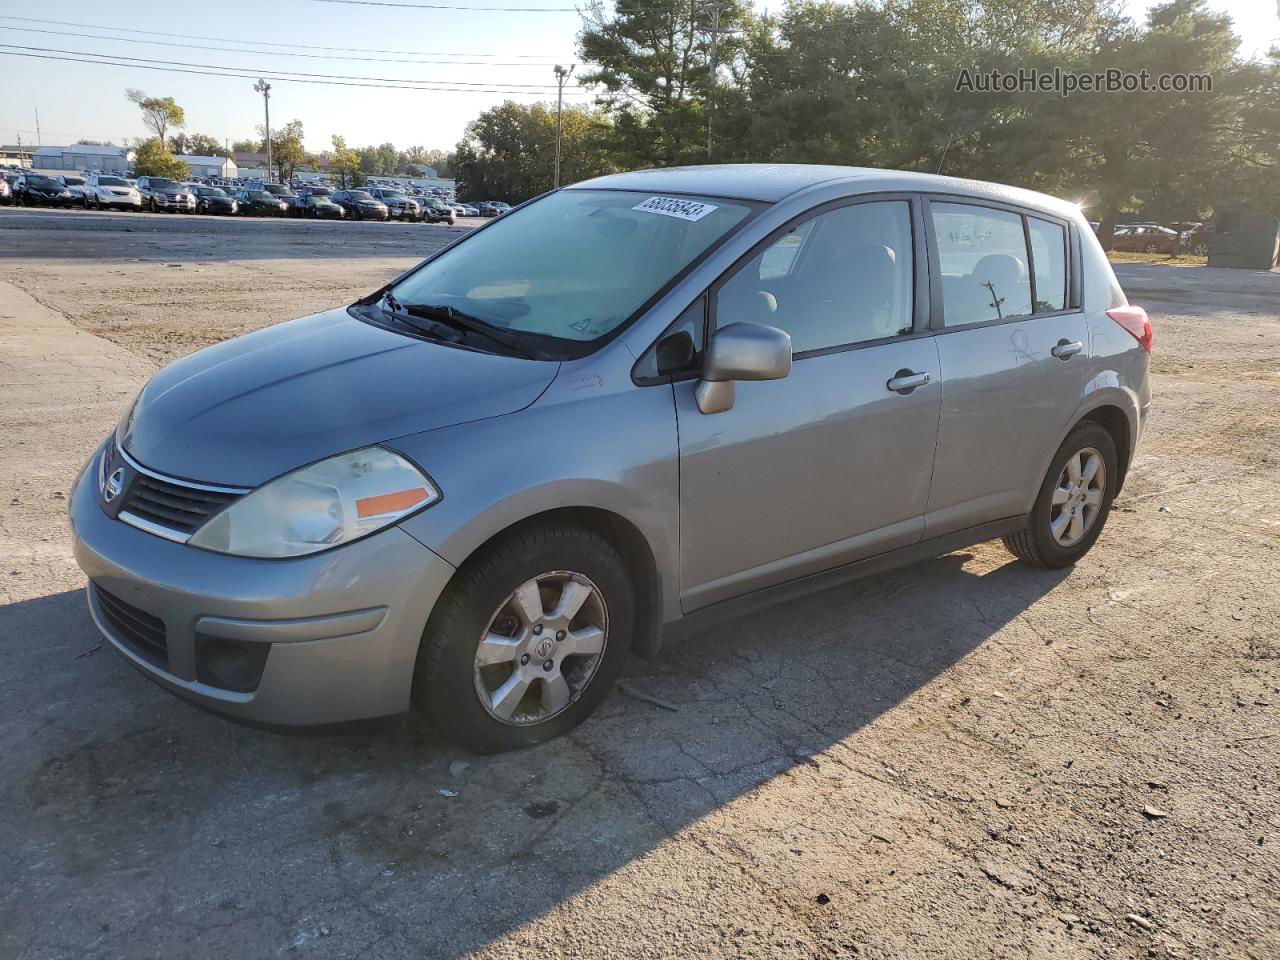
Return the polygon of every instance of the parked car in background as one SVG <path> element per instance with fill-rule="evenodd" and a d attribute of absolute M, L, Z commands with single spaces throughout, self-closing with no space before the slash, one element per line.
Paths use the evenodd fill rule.
<path fill-rule="evenodd" d="M 1177 232 L 1162 226 L 1151 224 L 1139 224 L 1137 225 L 1117 225 L 1113 236 L 1112 249 L 1117 251 L 1176 254 L 1180 249 L 1180 239 Z"/>
<path fill-rule="evenodd" d="M 417 221 L 421 216 L 421 210 L 418 202 L 398 188 L 384 187 L 377 187 L 365 191 L 388 208 L 389 218 L 412 221 Z"/>
<path fill-rule="evenodd" d="M 422 218 L 424 222 L 432 223 L 445 222 L 452 226 L 457 219 L 454 208 L 437 199 L 425 197 L 422 201 Z"/>
<path fill-rule="evenodd" d="M 478 204 L 478 212 L 479 216 L 489 218 L 500 216 L 511 209 L 508 203 L 500 201 L 490 201 L 483 201 Z"/>
<path fill-rule="evenodd" d="M 78 200 L 65 185 L 56 179 L 42 174 L 30 173 L 22 173 L 16 180 L 13 192 L 16 203 L 27 205 L 42 205 L 59 207 L 68 206 Z"/>
<path fill-rule="evenodd" d="M 186 187 L 177 181 L 170 178 L 144 176 L 137 179 L 137 188 L 147 209 L 153 212 L 159 211 L 193 213 L 196 208 L 195 195 Z"/>
<path fill-rule="evenodd" d="M 138 190 L 122 177 L 105 174 L 93 174 L 88 179 L 84 189 L 86 206 L 93 209 L 106 208 L 119 208 L 137 211 L 142 209 L 143 203 L 142 197 Z"/>
<path fill-rule="evenodd" d="M 1182 249 L 1197 256 L 1209 256 L 1210 236 L 1215 232 L 1213 223 L 1200 223 L 1192 226 L 1182 234 L 1180 238 Z"/>
<path fill-rule="evenodd" d="M 358 220 L 369 219 L 384 221 L 389 220 L 389 212 L 386 205 L 374 198 L 369 192 L 362 190 L 343 190 L 333 194 L 332 201 L 343 208 L 349 218 Z"/>
<path fill-rule="evenodd" d="M 204 214 L 236 214 L 238 210 L 238 203 L 235 198 L 220 188 L 208 186 L 198 186 L 195 191 L 197 199 L 197 212 Z"/>
<path fill-rule="evenodd" d="M 647 655 L 722 618 L 999 537 L 1026 564 L 1063 569 L 1083 559 L 1100 536 L 1149 417 L 1151 326 L 1142 308 L 1130 305 L 1076 205 L 1029 191 L 930 175 L 795 165 L 721 165 L 608 175 L 547 194 L 469 234 L 355 303 L 224 341 L 158 371 L 91 455 L 69 498 L 75 558 L 87 576 L 92 621 L 124 659 L 175 695 L 243 720 L 285 725 L 336 723 L 400 713 L 416 703 L 466 746 L 485 753 L 533 744 L 569 731 L 600 706 L 632 653 Z M 831 689 L 831 709 L 847 709 L 848 691 Z"/>
<path fill-rule="evenodd" d="M 12 188 L 7 178 L 0 176 L 0 203 L 7 204 L 12 203 Z"/>
<path fill-rule="evenodd" d="M 266 183 L 257 188 L 281 199 L 286 200 L 294 195 L 293 191 L 287 185 L 276 183 Z"/>
<path fill-rule="evenodd" d="M 286 216 L 289 209 L 289 204 L 281 198 L 265 190 L 247 189 L 238 193 L 235 198 L 238 206 L 238 212 L 243 215 Z"/>
<path fill-rule="evenodd" d="M 73 197 L 73 201 L 85 205 L 86 203 L 86 177 L 72 174 L 57 175 L 56 179 L 66 187 Z"/>
<path fill-rule="evenodd" d="M 345 210 L 328 196 L 321 194 L 308 194 L 297 198 L 291 207 L 291 211 L 294 215 L 319 219 L 345 219 Z"/>

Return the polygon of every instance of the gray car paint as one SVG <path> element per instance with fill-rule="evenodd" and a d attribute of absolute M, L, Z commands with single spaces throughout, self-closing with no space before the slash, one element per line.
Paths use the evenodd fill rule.
<path fill-rule="evenodd" d="M 246 561 L 167 543 L 104 517 L 80 524 L 95 485 L 81 481 L 71 508 L 87 572 L 108 572 L 118 590 L 140 581 L 187 621 L 195 610 L 235 617 L 231 591 L 205 602 L 199 583 L 233 583 L 255 564 L 273 564 L 278 593 L 294 598 L 277 612 L 268 596 L 250 605 L 264 620 L 297 616 L 300 603 L 318 616 L 369 608 L 361 586 L 392 574 L 366 547 L 407 534 L 421 546 L 427 589 L 388 600 L 388 610 L 400 610 L 392 663 L 405 667 L 446 573 L 508 527 L 547 511 L 571 508 L 610 518 L 635 535 L 654 578 L 652 620 L 674 628 L 683 615 L 793 578 L 920 541 L 931 530 L 968 528 L 987 516 L 1024 514 L 1065 431 L 1091 409 L 1114 405 L 1130 425 L 1126 459 L 1137 441 L 1150 398 L 1145 351 L 1101 312 L 1114 303 L 1085 279 L 1084 311 L 1025 332 L 989 327 L 998 352 L 1024 351 L 1019 389 L 1038 389 L 1036 369 L 1053 371 L 1043 352 L 1060 334 L 1086 332 L 1090 350 L 1066 365 L 1073 372 L 1031 403 L 1007 384 L 998 362 L 979 356 L 990 344 L 922 330 L 900 342 L 801 359 L 785 380 L 740 384 L 734 409 L 709 416 L 696 411 L 693 380 L 639 387 L 630 377 L 635 362 L 685 309 L 771 231 L 824 202 L 881 193 L 934 194 L 1002 202 L 1074 223 L 1087 270 L 1111 272 L 1078 208 L 1042 194 L 975 181 L 852 168 L 775 165 L 698 167 L 615 175 L 571 186 L 743 198 L 772 204 L 670 287 L 633 324 L 593 354 L 560 365 L 477 355 L 412 341 L 331 313 L 226 343 L 166 369 L 143 394 L 124 444 L 146 466 L 195 480 L 252 485 L 319 457 L 378 440 L 404 453 L 433 475 L 445 497 L 392 530 L 314 557 L 282 561 Z M 319 723 L 336 717 L 326 704 L 267 691 L 275 722 Z M 933 478 L 932 443 L 938 442 L 944 472 L 985 471 L 995 491 L 974 485 L 944 491 Z M 904 397 L 883 389 L 899 365 L 936 372 L 934 384 Z M 338 640 L 293 644 L 289 667 L 322 688 L 333 661 L 305 662 L 304 649 Z M 363 715 L 376 716 L 408 707 L 407 680 L 367 701 Z M 286 683 L 272 654 L 264 684 Z M 355 578 L 335 592 L 328 565 Z M 164 564 L 140 570 L 148 551 L 163 551 Z M 808 394 L 810 379 L 826 384 L 832 395 Z M 968 430 L 969 446 L 951 442 Z M 999 429 L 983 428 L 984 412 Z M 993 479 L 993 462 L 1007 469 Z"/>
<path fill-rule="evenodd" d="M 288 470 L 326 456 L 402 434 L 515 412 L 533 402 L 552 380 L 559 364 L 488 354 L 426 342 L 362 322 L 340 309 L 269 327 L 204 349 L 162 368 L 141 392 L 122 439 L 129 454 L 153 471 L 214 484 L 254 487 Z"/>

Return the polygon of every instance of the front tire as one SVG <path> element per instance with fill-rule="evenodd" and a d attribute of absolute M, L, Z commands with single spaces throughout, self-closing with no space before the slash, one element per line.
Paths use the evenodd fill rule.
<path fill-rule="evenodd" d="M 1036 566 L 1053 569 L 1070 566 L 1080 560 L 1092 547 L 1102 532 L 1118 488 L 1118 458 L 1112 435 L 1098 423 L 1085 422 L 1073 429 L 1054 457 L 1031 512 L 1027 529 L 1003 539 L 1003 543 L 1018 559 Z"/>
<path fill-rule="evenodd" d="M 631 646 L 635 599 L 627 566 L 614 548 L 596 533 L 571 525 L 546 523 L 516 531 L 486 548 L 459 571 L 440 598 L 426 626 L 415 669 L 414 698 L 451 737 L 477 753 L 492 753 L 528 746 L 561 735 L 585 720 L 601 703 L 621 671 Z"/>

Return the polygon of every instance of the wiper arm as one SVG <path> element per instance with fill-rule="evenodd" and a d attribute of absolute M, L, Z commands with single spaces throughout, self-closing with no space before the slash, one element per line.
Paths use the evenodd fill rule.
<path fill-rule="evenodd" d="M 478 319 L 447 305 L 412 304 L 406 305 L 400 304 L 389 291 L 387 295 L 395 303 L 395 307 L 410 315 L 439 322 L 461 331 L 479 335 L 508 348 L 529 359 L 540 360 L 546 358 L 531 350 L 517 338 L 505 333 Z"/>

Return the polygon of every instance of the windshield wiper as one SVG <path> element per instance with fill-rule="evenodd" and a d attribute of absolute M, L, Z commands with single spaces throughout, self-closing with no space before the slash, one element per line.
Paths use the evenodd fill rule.
<path fill-rule="evenodd" d="M 499 330 L 484 321 L 446 305 L 413 304 L 403 305 L 388 291 L 386 297 L 395 307 L 412 316 L 419 317 L 440 323 L 462 332 L 478 335 L 507 348 L 529 359 L 538 360 L 547 359 L 531 350 L 517 338 Z"/>

